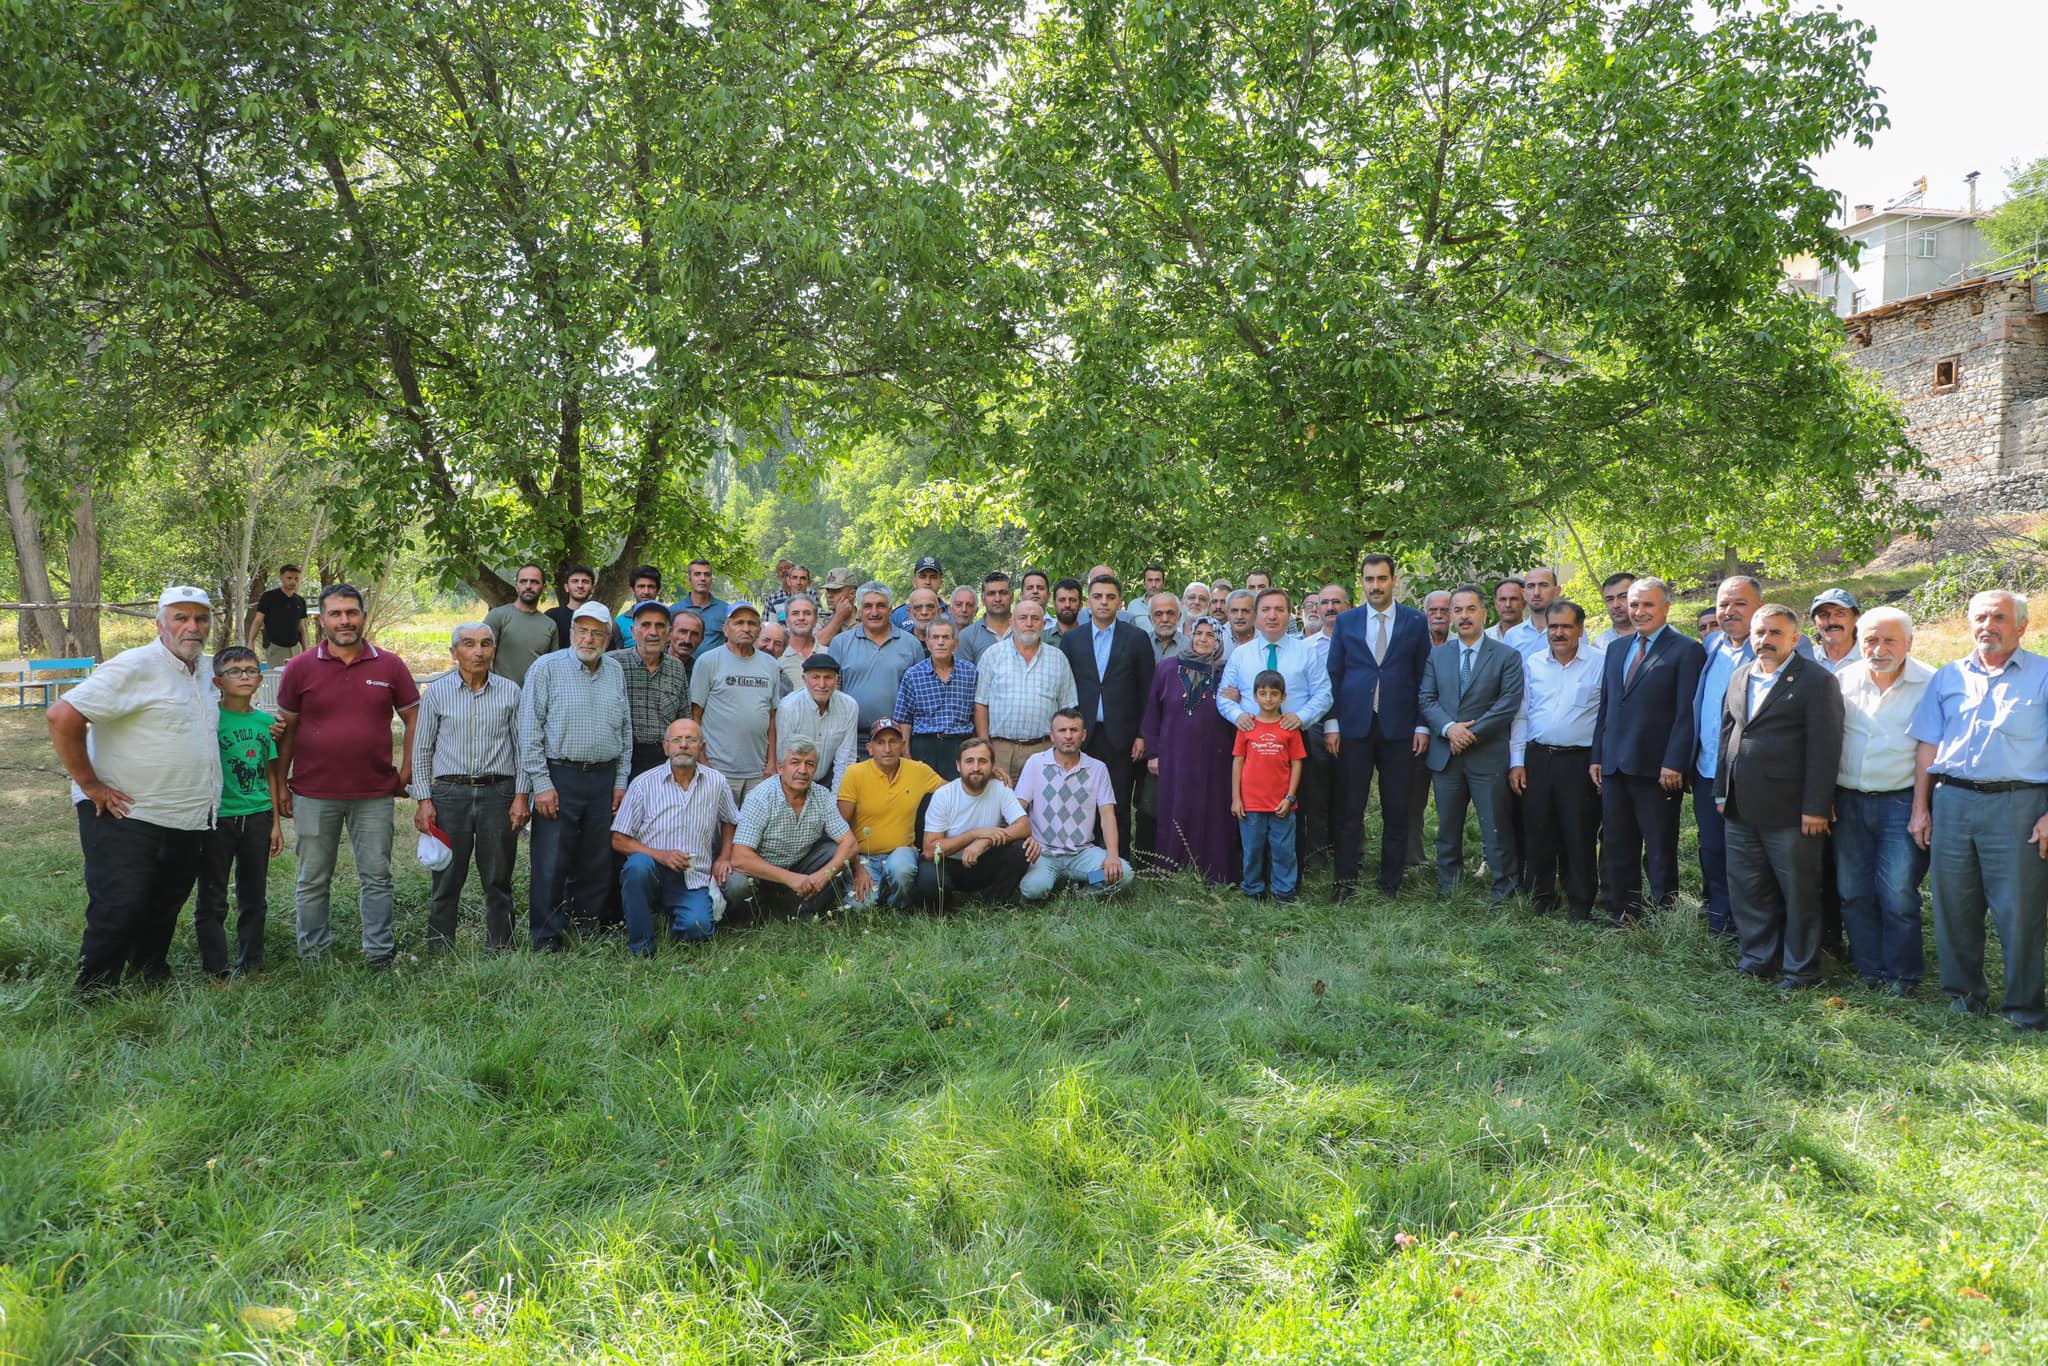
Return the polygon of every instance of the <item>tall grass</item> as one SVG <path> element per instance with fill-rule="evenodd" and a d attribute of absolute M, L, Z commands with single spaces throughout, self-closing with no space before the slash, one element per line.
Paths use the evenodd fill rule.
<path fill-rule="evenodd" d="M 1835 983 L 1791 1001 L 1735 973 L 1686 906 L 1640 930 L 1609 934 L 1418 892 L 1336 909 L 1321 891 L 1286 909 L 1182 881 L 1038 910 L 975 910 L 946 921 L 882 914 L 727 929 L 710 945 L 634 963 L 610 940 L 555 958 L 463 950 L 386 975 L 292 961 L 287 859 L 274 869 L 269 979 L 207 986 L 181 937 L 176 984 L 84 1009 L 67 991 L 80 914 L 75 838 L 51 761 L 26 728 L 6 726 L 12 791 L 0 866 L 0 1361 L 375 1361 L 2030 1362 L 2048 1358 L 2048 1294 L 2039 1237 L 2048 1209 L 2048 1069 L 2040 1046 L 1985 1021 Z M 411 867 L 400 878 L 401 948 L 420 944 L 426 879 Z"/>

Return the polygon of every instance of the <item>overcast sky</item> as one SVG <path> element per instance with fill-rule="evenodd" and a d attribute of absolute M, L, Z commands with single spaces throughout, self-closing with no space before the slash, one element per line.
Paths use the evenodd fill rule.
<path fill-rule="evenodd" d="M 1922 174 L 1929 180 L 1926 202 L 1933 207 L 1965 207 L 1964 175 L 1980 170 L 1979 207 L 1994 207 L 2006 193 L 2008 165 L 2048 154 L 2048 0 L 1840 0 L 1842 10 L 1873 25 L 1878 32 L 1869 79 L 1882 89 L 1891 122 L 1868 150 L 1844 144 L 1818 160 L 1818 179 L 1853 203 L 1884 204 L 1905 195 Z"/>

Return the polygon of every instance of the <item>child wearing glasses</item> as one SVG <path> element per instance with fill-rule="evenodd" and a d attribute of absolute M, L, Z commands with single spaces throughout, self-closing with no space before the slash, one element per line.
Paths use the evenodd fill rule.
<path fill-rule="evenodd" d="M 283 829 L 279 812 L 282 777 L 272 730 L 275 719 L 252 706 L 261 681 L 261 664 L 252 649 L 236 646 L 220 650 L 213 659 L 215 681 L 220 697 L 218 734 L 224 786 L 214 827 L 210 832 L 198 884 L 195 933 L 204 971 L 215 979 L 226 979 L 232 971 L 253 974 L 263 971 L 268 861 L 282 851 Z M 225 932 L 231 872 L 234 878 L 237 952 L 230 965 Z"/>

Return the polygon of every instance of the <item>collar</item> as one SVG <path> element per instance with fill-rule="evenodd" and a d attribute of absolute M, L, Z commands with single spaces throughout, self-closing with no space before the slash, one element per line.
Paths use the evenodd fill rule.
<path fill-rule="evenodd" d="M 696 782 L 702 778 L 702 761 L 692 771 L 692 782 L 687 786 L 676 780 L 676 771 L 674 765 L 664 761 L 663 767 L 667 781 L 681 790 L 693 790 Z"/>
<path fill-rule="evenodd" d="M 365 640 L 362 653 L 355 662 L 358 663 L 379 658 L 379 653 L 374 645 Z M 340 660 L 338 656 L 328 653 L 327 643 L 323 638 L 315 651 L 316 658 L 330 659 L 348 666 L 348 662 Z"/>
<path fill-rule="evenodd" d="M 2028 657 L 2028 652 L 2022 647 L 2015 650 L 1997 672 L 2001 674 L 2020 668 L 2023 660 Z M 1993 671 L 1982 663 L 1977 652 L 1974 650 L 1960 662 L 1965 666 L 1987 676 L 1993 676 Z"/>
<path fill-rule="evenodd" d="M 201 677 L 197 660 L 189 665 L 175 654 L 158 636 L 153 642 L 161 654 L 166 659 L 183 674 L 194 679 Z"/>
<path fill-rule="evenodd" d="M 1664 625 L 1660 626 L 1645 637 L 1638 631 L 1632 631 L 1631 634 L 1648 648 L 1653 648 L 1661 636 L 1669 627 L 1668 622 Z"/>

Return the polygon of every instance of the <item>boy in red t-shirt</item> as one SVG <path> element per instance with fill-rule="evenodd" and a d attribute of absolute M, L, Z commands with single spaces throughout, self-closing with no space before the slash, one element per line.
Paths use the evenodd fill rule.
<path fill-rule="evenodd" d="M 1282 707 L 1287 695 L 1284 677 L 1275 670 L 1264 670 L 1254 678 L 1253 695 L 1259 710 L 1254 726 L 1235 735 L 1232 774 L 1232 813 L 1240 822 L 1243 859 L 1242 893 L 1255 899 L 1269 890 L 1279 904 L 1292 903 L 1298 882 L 1295 806 L 1306 750 L 1300 731 L 1281 726 Z"/>

